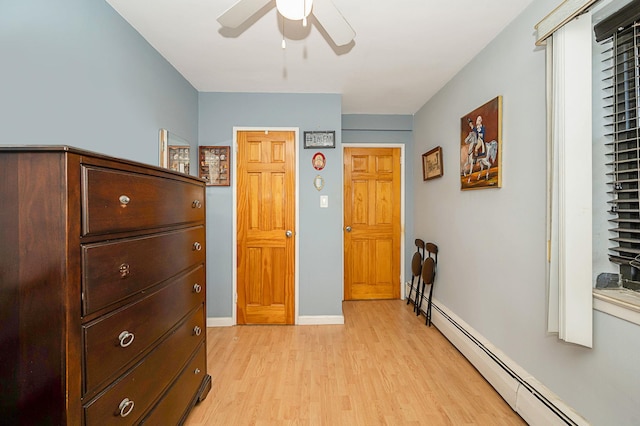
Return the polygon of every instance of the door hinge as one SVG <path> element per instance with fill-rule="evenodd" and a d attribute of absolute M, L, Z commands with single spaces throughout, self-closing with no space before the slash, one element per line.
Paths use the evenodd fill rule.
<path fill-rule="evenodd" d="M 238 295 L 239 294 L 235 293 L 235 304 L 239 303 L 238 302 Z"/>

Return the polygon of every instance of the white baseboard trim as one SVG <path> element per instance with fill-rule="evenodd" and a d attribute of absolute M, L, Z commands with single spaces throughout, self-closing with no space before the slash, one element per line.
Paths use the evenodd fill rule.
<path fill-rule="evenodd" d="M 340 315 L 333 316 L 298 316 L 298 325 L 344 325 L 344 316 Z"/>
<path fill-rule="evenodd" d="M 551 391 L 498 349 L 440 302 L 434 298 L 432 309 L 432 324 L 465 356 L 511 407 L 517 413 L 530 425 L 574 425 L 585 426 L 589 423 Z M 423 311 L 427 309 L 426 298 L 421 306 Z"/>
<path fill-rule="evenodd" d="M 209 327 L 225 327 L 234 326 L 233 318 L 229 317 L 208 317 L 206 321 L 206 326 Z"/>

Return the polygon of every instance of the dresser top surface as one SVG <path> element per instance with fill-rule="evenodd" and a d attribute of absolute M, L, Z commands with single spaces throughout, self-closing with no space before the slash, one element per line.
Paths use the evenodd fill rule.
<path fill-rule="evenodd" d="M 183 177 L 187 177 L 200 182 L 205 182 L 207 181 L 196 176 L 185 174 L 158 166 L 121 158 L 111 156 L 66 145 L 4 145 L 0 144 L 0 154 L 9 153 L 13 153 L 17 154 L 24 153 L 67 153 L 79 155 L 83 157 L 89 157 L 129 164 L 135 166 L 143 167 L 153 169 Z"/>
<path fill-rule="evenodd" d="M 0 145 L 0 152 L 67 152 L 82 155 L 95 156 L 103 158 L 107 158 L 117 160 L 122 160 L 107 155 L 66 145 L 17 145 Z"/>

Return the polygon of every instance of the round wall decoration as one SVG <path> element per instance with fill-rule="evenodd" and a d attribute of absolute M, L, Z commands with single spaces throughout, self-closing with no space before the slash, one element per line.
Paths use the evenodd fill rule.
<path fill-rule="evenodd" d="M 326 164 L 326 159 L 324 155 L 320 152 L 318 152 L 313 155 L 312 159 L 312 163 L 313 167 L 317 170 L 323 170 Z"/>

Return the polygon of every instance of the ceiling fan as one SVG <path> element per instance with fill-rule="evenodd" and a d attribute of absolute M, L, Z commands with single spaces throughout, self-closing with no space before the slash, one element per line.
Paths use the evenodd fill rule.
<path fill-rule="evenodd" d="M 283 17 L 290 20 L 302 20 L 305 27 L 307 16 L 312 14 L 337 46 L 342 46 L 351 42 L 355 36 L 355 32 L 336 7 L 330 0 L 275 0 L 276 8 Z M 222 26 L 230 28 L 237 28 L 261 9 L 269 4 L 273 0 L 239 0 L 216 19 Z"/>

